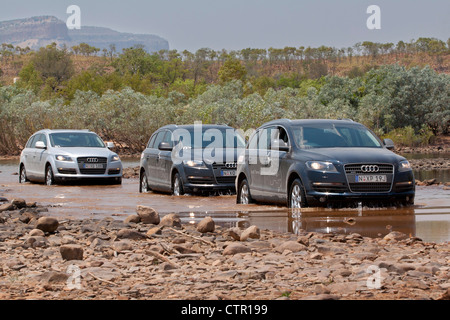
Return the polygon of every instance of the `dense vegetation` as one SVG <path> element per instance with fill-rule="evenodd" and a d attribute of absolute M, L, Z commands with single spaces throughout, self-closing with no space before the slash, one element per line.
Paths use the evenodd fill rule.
<path fill-rule="evenodd" d="M 450 121 L 450 79 L 447 73 L 450 44 L 430 37 L 407 43 L 400 42 L 396 45 L 365 42 L 346 49 L 323 47 L 318 48 L 250 49 L 229 52 L 200 49 L 196 53 L 169 51 L 149 54 L 140 46 L 126 49 L 118 55 L 113 45 L 99 56 L 99 50 L 84 44 L 68 49 L 60 49 L 53 45 L 34 52 L 27 50 L 16 50 L 7 45 L 2 46 L 0 67 L 18 68 L 19 81 L 14 85 L 0 87 L 0 154 L 17 154 L 32 132 L 44 128 L 87 128 L 98 132 L 107 140 L 113 140 L 134 152 L 140 151 L 152 132 L 162 125 L 170 123 L 224 123 L 245 130 L 256 127 L 269 120 L 280 118 L 351 118 L 367 125 L 381 135 L 389 134 L 393 137 L 404 137 L 406 132 L 412 137 L 403 143 L 426 144 L 433 135 L 448 134 Z"/>

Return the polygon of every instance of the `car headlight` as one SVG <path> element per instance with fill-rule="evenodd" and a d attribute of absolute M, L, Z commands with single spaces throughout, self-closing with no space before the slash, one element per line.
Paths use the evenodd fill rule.
<path fill-rule="evenodd" d="M 307 167 L 311 170 L 325 172 L 337 172 L 337 171 L 334 165 L 330 162 L 312 161 L 310 161 L 306 163 Z"/>
<path fill-rule="evenodd" d="M 190 167 L 206 167 L 205 163 L 203 162 L 205 161 L 192 160 L 188 160 L 190 161 L 183 161 L 183 165 L 184 164 Z"/>
<path fill-rule="evenodd" d="M 73 161 L 71 157 L 62 155 L 56 155 L 55 157 L 57 161 L 73 162 L 71 161 Z"/>
<path fill-rule="evenodd" d="M 114 155 L 111 157 L 111 161 L 113 162 L 117 161 L 120 161 L 120 157 L 118 155 Z"/>
<path fill-rule="evenodd" d="M 406 160 L 399 163 L 399 172 L 404 172 L 413 170 L 412 169 L 411 164 L 409 163 L 410 162 Z"/>

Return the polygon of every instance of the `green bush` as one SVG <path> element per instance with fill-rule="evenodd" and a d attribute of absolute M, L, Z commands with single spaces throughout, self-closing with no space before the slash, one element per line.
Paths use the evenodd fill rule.
<path fill-rule="evenodd" d="M 416 133 L 413 127 L 409 126 L 408 127 L 395 129 L 382 137 L 384 139 L 388 138 L 393 140 L 396 145 L 408 147 L 420 147 L 429 145 L 433 140 L 435 136 L 431 130 L 425 126 L 421 129 L 419 133 Z"/>

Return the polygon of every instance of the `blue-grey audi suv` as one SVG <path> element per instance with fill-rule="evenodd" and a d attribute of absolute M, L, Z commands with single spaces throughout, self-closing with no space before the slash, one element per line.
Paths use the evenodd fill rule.
<path fill-rule="evenodd" d="M 292 208 L 319 206 L 328 206 L 339 203 L 399 203 L 413 206 L 415 197 L 415 180 L 409 161 L 393 152 L 394 145 L 390 138 L 382 141 L 371 131 L 363 125 L 349 120 L 291 120 L 285 119 L 270 122 L 259 128 L 250 138 L 244 154 L 239 157 L 236 183 L 237 203 L 247 204 L 253 201 L 284 204 Z"/>

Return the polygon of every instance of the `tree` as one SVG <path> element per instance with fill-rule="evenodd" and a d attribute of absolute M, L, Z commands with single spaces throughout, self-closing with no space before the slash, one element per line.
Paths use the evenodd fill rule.
<path fill-rule="evenodd" d="M 230 58 L 226 60 L 224 64 L 220 69 L 218 73 L 219 78 L 222 83 L 226 83 L 232 80 L 243 80 L 247 73 L 246 68 L 243 66 L 239 60 L 232 58 Z"/>
<path fill-rule="evenodd" d="M 70 79 L 74 72 L 73 63 L 67 50 L 59 50 L 54 42 L 53 44 L 39 50 L 33 57 L 31 61 L 35 68 L 41 75 L 44 80 L 49 78 L 53 78 L 59 83 L 66 80 Z"/>
<path fill-rule="evenodd" d="M 41 76 L 34 66 L 33 63 L 29 63 L 29 64 L 23 67 L 19 74 L 20 79 L 17 83 L 17 86 L 23 88 L 31 90 L 36 94 L 38 93 L 43 83 L 42 77 Z"/>

